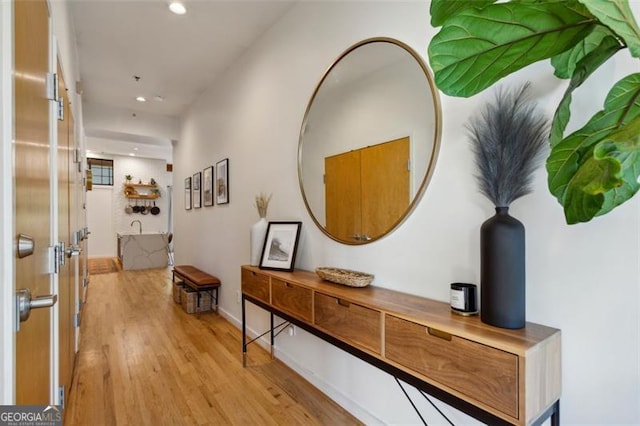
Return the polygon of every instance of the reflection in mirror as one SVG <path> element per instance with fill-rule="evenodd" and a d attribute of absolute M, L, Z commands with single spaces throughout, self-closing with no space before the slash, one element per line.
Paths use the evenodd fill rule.
<path fill-rule="evenodd" d="M 331 238 L 346 244 L 363 244 L 381 238 L 399 226 L 416 205 L 432 174 L 439 146 L 440 132 L 440 107 L 437 92 L 424 62 L 413 50 L 398 41 L 386 38 L 375 38 L 358 43 L 343 53 L 324 75 L 309 103 L 301 130 L 298 155 L 298 170 L 301 189 L 305 203 L 315 223 Z"/>

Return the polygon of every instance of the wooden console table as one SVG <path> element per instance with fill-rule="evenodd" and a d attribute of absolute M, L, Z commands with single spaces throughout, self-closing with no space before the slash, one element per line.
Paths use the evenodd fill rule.
<path fill-rule="evenodd" d="M 313 272 L 297 270 L 293 272 L 267 271 L 251 266 L 242 266 L 242 312 L 243 362 L 246 366 L 247 347 L 245 301 L 250 302 L 268 311 L 271 317 L 271 342 L 272 352 L 275 339 L 274 314 L 282 318 L 411 385 L 488 424 L 539 425 L 551 416 L 551 425 L 559 425 L 559 401 L 561 389 L 561 330 L 531 323 L 521 330 L 502 329 L 483 324 L 478 317 L 464 317 L 451 313 L 449 304 L 378 287 L 351 288 L 324 281 Z"/>

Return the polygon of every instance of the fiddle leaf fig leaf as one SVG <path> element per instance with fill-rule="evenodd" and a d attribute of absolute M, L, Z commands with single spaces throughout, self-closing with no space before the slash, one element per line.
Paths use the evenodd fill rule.
<path fill-rule="evenodd" d="M 563 138 L 564 132 L 569 121 L 571 113 L 570 108 L 572 100 L 572 91 L 567 90 L 556 111 L 555 111 L 551 126 L 549 140 L 551 147 L 553 147 L 559 143 Z"/>
<path fill-rule="evenodd" d="M 568 224 L 572 224 L 589 221 L 598 213 L 604 201 L 604 193 L 606 189 L 620 184 L 620 180 L 617 176 L 621 168 L 620 163 L 614 159 L 606 158 L 608 159 L 598 160 L 594 158 L 589 158 L 577 172 L 573 177 L 567 191 L 565 207 L 565 217 Z"/>
<path fill-rule="evenodd" d="M 617 206 L 633 196 L 640 189 L 640 185 L 637 180 L 640 175 L 640 116 L 635 119 L 596 145 L 590 158 L 581 166 L 569 184 L 565 206 L 565 215 L 568 223 L 586 222 L 596 216 L 607 213 Z"/>
<path fill-rule="evenodd" d="M 562 53 L 551 58 L 551 63 L 555 70 L 554 75 L 559 78 L 566 79 L 570 78 L 574 75 L 574 70 L 578 62 L 584 57 L 599 46 L 604 38 L 608 36 L 612 36 L 612 32 L 606 27 L 600 25 L 595 27 L 591 33 L 572 48 Z"/>
<path fill-rule="evenodd" d="M 580 0 L 589 10 L 593 15 L 610 28 L 624 40 L 632 56 L 636 57 L 640 57 L 640 29 L 635 20 L 627 0 Z"/>
<path fill-rule="evenodd" d="M 640 132 L 640 72 L 628 76 L 616 83 L 606 98 L 604 108 L 591 118 L 585 126 L 553 146 L 547 161 L 548 183 L 550 191 L 564 207 L 567 224 L 587 221 L 597 215 L 604 214 L 630 198 L 638 191 L 638 177 L 640 173 L 640 160 L 638 136 Z"/>
<path fill-rule="evenodd" d="M 640 189 L 640 184 L 638 180 L 640 177 L 640 117 L 638 117 L 630 123 L 622 128 L 616 135 L 612 135 L 611 140 L 600 142 L 594 151 L 594 155 L 597 158 L 613 157 L 618 159 L 622 166 L 622 173 L 621 175 L 622 185 L 615 187 L 605 193 L 603 205 L 597 215 L 601 215 L 605 214 L 634 196 Z"/>
<path fill-rule="evenodd" d="M 463 1 L 439 0 L 433 0 L 430 5 L 431 25 L 434 27 L 439 27 L 449 18 L 465 9 L 476 7 L 478 9 L 495 2 L 495 0 L 489 0 Z"/>
<path fill-rule="evenodd" d="M 563 137 L 563 135 L 570 118 L 570 107 L 572 99 L 572 93 L 577 88 L 601 65 L 622 48 L 616 38 L 610 36 L 606 36 L 595 49 L 592 50 L 578 62 L 573 69 L 573 75 L 569 85 L 555 113 L 551 128 L 550 143 L 553 148 Z"/>
<path fill-rule="evenodd" d="M 586 9 L 577 6 L 573 3 L 535 3 L 524 2 L 492 4 L 481 9 L 467 8 L 445 21 L 439 33 L 431 40 L 428 50 L 429 59 L 434 72 L 437 86 L 447 95 L 466 97 L 476 94 L 508 75 L 534 62 L 552 57 L 571 48 L 586 37 L 592 30 L 597 21 Z"/>

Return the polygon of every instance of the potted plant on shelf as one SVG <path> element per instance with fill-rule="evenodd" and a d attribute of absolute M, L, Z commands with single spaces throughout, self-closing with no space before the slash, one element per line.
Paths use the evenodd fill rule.
<path fill-rule="evenodd" d="M 476 176 L 481 192 L 494 203 L 496 214 L 481 225 L 481 320 L 488 324 L 504 328 L 517 329 L 525 326 L 525 232 L 523 224 L 509 214 L 509 206 L 516 199 L 531 192 L 532 174 L 540 164 L 549 129 L 548 119 L 527 98 L 528 82 L 518 90 L 509 91 L 498 90 L 494 103 L 488 103 L 485 108 L 472 118 L 468 126 L 477 172 Z"/>
<path fill-rule="evenodd" d="M 128 174 L 126 175 L 125 176 L 126 184 L 130 184 L 132 180 L 132 175 Z"/>

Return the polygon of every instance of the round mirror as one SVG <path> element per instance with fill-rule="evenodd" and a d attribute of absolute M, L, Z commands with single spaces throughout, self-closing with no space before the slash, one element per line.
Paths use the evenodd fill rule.
<path fill-rule="evenodd" d="M 437 91 L 424 61 L 407 45 L 389 38 L 375 38 L 363 41 L 351 47 L 340 56 L 324 74 L 309 102 L 300 133 L 298 152 L 298 174 L 301 191 L 307 208 L 316 225 L 332 239 L 347 244 L 363 244 L 377 240 L 397 228 L 416 206 L 433 173 L 440 142 L 441 112 Z"/>

